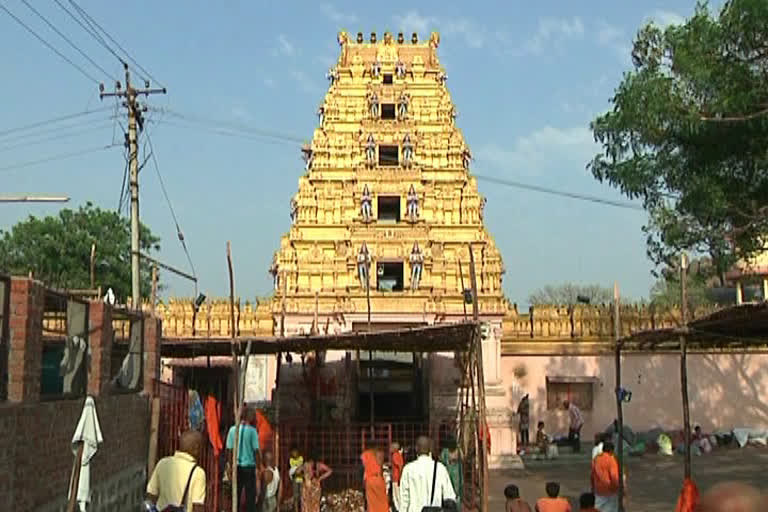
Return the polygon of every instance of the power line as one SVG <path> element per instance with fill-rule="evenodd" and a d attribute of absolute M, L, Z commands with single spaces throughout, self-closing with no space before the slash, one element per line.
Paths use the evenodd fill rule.
<path fill-rule="evenodd" d="M 197 277 L 195 268 L 186 244 L 185 239 L 165 186 L 159 167 L 149 132 L 150 131 L 144 131 L 149 145 L 150 153 L 158 178 L 164 196 L 169 209 L 177 231 L 177 235 L 186 256 L 194 277 Z"/>
<path fill-rule="evenodd" d="M 83 111 L 58 117 L 42 121 L 35 122 L 30 124 L 0 131 L 0 136 L 4 136 L 15 132 L 27 130 L 41 126 L 55 123 L 76 118 L 110 110 L 110 107 L 104 107 L 96 109 Z"/>
<path fill-rule="evenodd" d="M 601 198 L 594 196 L 569 192 L 536 185 L 529 184 L 472 173 L 477 179 L 506 186 L 548 194 L 563 197 L 617 207 L 635 210 L 645 210 L 642 206 L 637 204 Z"/>
<path fill-rule="evenodd" d="M 155 121 L 156 124 L 160 124 L 178 127 L 186 129 L 194 129 L 220 136 L 259 141 L 263 143 L 287 145 L 296 146 L 297 140 L 289 140 L 263 136 L 248 133 L 238 132 L 229 128 L 222 128 L 203 125 L 181 120 L 167 120 Z"/>
<path fill-rule="evenodd" d="M 120 51 L 124 53 L 131 62 L 150 79 L 158 85 L 163 88 L 165 87 L 156 79 L 127 52 L 103 27 L 81 7 L 73 0 L 69 0 L 69 2 L 89 24 L 95 25 Z"/>
<path fill-rule="evenodd" d="M 34 130 L 29 132 L 16 134 L 8 137 L 0 137 L 0 144 L 7 144 L 36 138 L 47 135 L 56 134 L 69 131 L 69 130 L 82 128 L 87 126 L 91 126 L 111 120 L 108 116 L 107 118 L 99 118 L 87 120 L 64 125 L 56 126 L 55 127 L 42 130 Z"/>
<path fill-rule="evenodd" d="M 14 164 L 8 166 L 0 167 L 0 172 L 6 172 L 37 165 L 44 163 L 67 159 L 87 154 L 102 151 L 116 146 L 118 145 L 111 144 L 110 145 L 95 147 L 75 152 L 61 154 L 42 159 Z"/>
<path fill-rule="evenodd" d="M 61 134 L 54 135 L 40 139 L 24 142 L 9 146 L 0 147 L 0 152 L 6 151 L 23 147 L 33 146 L 42 143 L 57 140 L 75 137 L 87 133 L 103 130 L 112 126 L 112 122 L 104 124 L 78 131 L 69 132 Z"/>
<path fill-rule="evenodd" d="M 54 0 L 59 7 L 71 17 L 71 18 L 103 47 L 115 57 L 123 64 L 125 64 L 124 59 L 115 52 L 113 48 L 109 46 L 90 24 L 87 26 L 58 0 Z"/>
<path fill-rule="evenodd" d="M 73 42 L 38 11 L 26 0 L 21 0 L 26 6 L 62 38 L 73 48 L 78 52 L 94 66 L 107 76 L 108 78 L 113 79 L 109 72 L 107 71 L 97 63 Z"/>
<path fill-rule="evenodd" d="M 0 8 L 4 11 L 20 25 L 29 32 L 43 44 L 57 55 L 76 69 L 88 79 L 98 84 L 99 81 L 83 69 L 83 68 L 76 64 L 54 47 L 16 16 L 2 4 L 0 4 Z"/>

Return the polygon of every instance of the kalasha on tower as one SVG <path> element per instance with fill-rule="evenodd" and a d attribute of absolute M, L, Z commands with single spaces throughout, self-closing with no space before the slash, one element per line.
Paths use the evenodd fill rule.
<path fill-rule="evenodd" d="M 463 290 L 470 287 L 469 243 L 474 253 L 481 321 L 489 323 L 486 359 L 497 361 L 502 318 L 509 308 L 501 288 L 504 266 L 495 242 L 483 225 L 484 198 L 479 194 L 476 179 L 470 174 L 471 151 L 456 123 L 458 114 L 446 85 L 447 76 L 438 59 L 439 34 L 433 32 L 427 42 L 420 42 L 415 33 L 410 40 L 387 33 L 379 40 L 374 32 L 366 42 L 362 34 L 353 39 L 344 32 L 337 34 L 341 52 L 336 65 L 327 72 L 329 88 L 317 111 L 318 123 L 311 142 L 302 147 L 304 167 L 296 195 L 290 200 L 291 229 L 283 236 L 271 267 L 276 293 L 272 304 L 276 333 L 280 332 L 281 295 L 285 294 L 285 335 L 368 330 L 368 300 L 370 304 L 370 329 L 389 329 L 461 321 L 472 307 L 465 304 Z M 368 419 L 370 410 L 370 374 L 374 376 L 375 417 L 382 420 L 424 418 L 455 403 L 456 382 L 442 382 L 436 365 L 454 366 L 451 354 L 443 362 L 422 354 L 375 354 L 371 363 L 365 353 L 357 367 L 361 368 L 355 391 L 325 390 L 334 395 L 332 416 Z M 336 356 L 327 354 L 328 363 Z"/>

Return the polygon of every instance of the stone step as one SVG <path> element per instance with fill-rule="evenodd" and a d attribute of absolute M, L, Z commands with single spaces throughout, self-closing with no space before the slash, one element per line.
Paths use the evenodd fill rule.
<path fill-rule="evenodd" d="M 516 454 L 504 454 L 500 455 L 490 455 L 488 461 L 489 469 L 524 469 L 525 466 L 521 457 Z"/>

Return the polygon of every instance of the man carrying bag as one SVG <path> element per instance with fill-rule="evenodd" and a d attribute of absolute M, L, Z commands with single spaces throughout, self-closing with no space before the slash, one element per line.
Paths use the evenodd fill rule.
<path fill-rule="evenodd" d="M 418 456 L 416 460 L 405 465 L 402 473 L 400 490 L 401 494 L 401 507 L 400 512 L 433 512 L 456 509 L 456 495 L 452 486 L 447 470 L 444 465 L 431 457 L 431 443 L 428 438 L 423 436 L 418 438 L 416 446 Z"/>

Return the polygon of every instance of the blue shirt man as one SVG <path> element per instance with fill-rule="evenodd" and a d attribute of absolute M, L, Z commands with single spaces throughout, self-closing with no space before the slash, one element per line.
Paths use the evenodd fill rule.
<path fill-rule="evenodd" d="M 250 425 L 254 419 L 255 413 L 253 409 L 246 408 L 242 421 L 239 426 L 237 468 L 237 496 L 241 496 L 245 489 L 245 503 L 247 512 L 256 512 L 257 473 L 256 468 L 259 462 L 259 438 L 257 429 Z M 235 426 L 231 426 L 227 436 L 226 445 L 228 452 L 228 460 L 232 461 L 232 453 L 235 443 Z"/>

